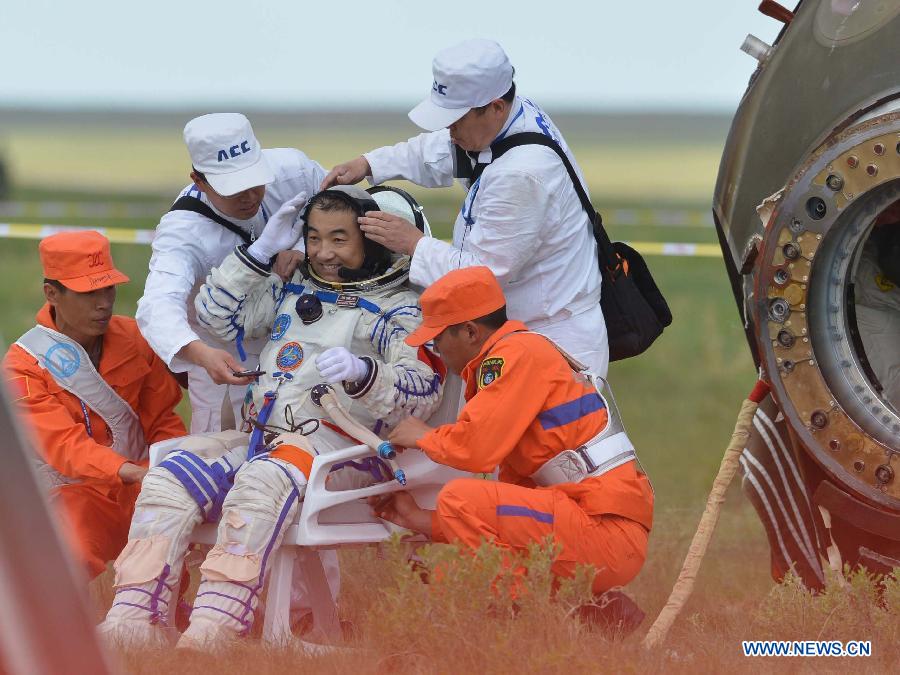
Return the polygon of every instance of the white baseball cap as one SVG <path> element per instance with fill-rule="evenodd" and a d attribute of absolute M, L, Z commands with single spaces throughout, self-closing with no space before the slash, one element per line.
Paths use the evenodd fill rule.
<path fill-rule="evenodd" d="M 431 95 L 410 111 L 408 116 L 418 126 L 430 132 L 448 127 L 473 108 L 483 106 L 503 96 L 512 86 L 514 69 L 502 47 L 494 41 L 482 39 L 471 39 L 443 50 L 434 57 L 432 68 L 434 79 Z"/>
<path fill-rule="evenodd" d="M 260 145 L 247 118 L 240 113 L 213 113 L 194 118 L 184 127 L 184 137 L 194 169 L 203 174 L 215 191 L 224 196 L 229 196 L 251 188 L 272 183 L 275 178 L 274 173 L 263 155 Z"/>

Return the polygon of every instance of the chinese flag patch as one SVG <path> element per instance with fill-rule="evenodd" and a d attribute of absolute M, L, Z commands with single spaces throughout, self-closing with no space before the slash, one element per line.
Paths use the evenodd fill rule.
<path fill-rule="evenodd" d="M 17 376 L 7 380 L 7 385 L 14 401 L 18 401 L 27 398 L 30 394 L 27 376 Z"/>

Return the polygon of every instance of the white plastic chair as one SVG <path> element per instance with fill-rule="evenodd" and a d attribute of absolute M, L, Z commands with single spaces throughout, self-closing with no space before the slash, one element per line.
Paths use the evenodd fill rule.
<path fill-rule="evenodd" d="M 331 490 L 325 488 L 325 480 L 334 464 L 374 455 L 373 450 L 366 445 L 355 445 L 339 451 L 315 457 L 297 522 L 286 528 L 282 543 L 274 557 L 268 579 L 262 636 L 265 642 L 280 644 L 292 639 L 290 623 L 290 601 L 295 557 L 299 556 L 299 567 L 306 578 L 315 629 L 332 643 L 342 638 L 336 603 L 332 598 L 318 550 L 376 544 L 389 538 L 399 528 L 374 516 L 365 501 L 367 497 L 403 490 L 409 491 L 421 508 L 434 509 L 438 492 L 451 479 L 472 475 L 433 462 L 419 450 L 411 449 L 397 455 L 396 461 L 406 474 L 407 483 L 405 487 L 394 481 L 357 489 Z M 462 402 L 462 381 L 451 374 L 445 384 L 442 403 L 428 421 L 433 427 L 455 421 Z M 168 453 L 177 450 L 187 436 L 154 443 L 150 449 L 150 466 L 157 466 Z M 217 524 L 198 525 L 189 542 L 213 546 L 216 540 Z"/>

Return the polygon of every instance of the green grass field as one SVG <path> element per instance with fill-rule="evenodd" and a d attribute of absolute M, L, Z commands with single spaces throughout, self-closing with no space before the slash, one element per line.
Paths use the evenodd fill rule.
<path fill-rule="evenodd" d="M 821 639 L 874 639 L 891 634 L 854 616 L 853 622 L 832 620 L 829 606 L 773 586 L 768 573 L 768 547 L 759 521 L 734 484 L 692 599 L 675 628 L 666 650 L 644 654 L 638 640 L 662 607 L 677 574 L 742 401 L 756 379 L 722 261 L 714 258 L 652 258 L 648 260 L 676 320 L 652 349 L 640 358 L 613 364 L 610 377 L 626 425 L 655 488 L 656 517 L 647 564 L 629 589 L 649 616 L 636 637 L 614 645 L 573 625 L 549 602 L 519 619 L 487 623 L 477 607 L 461 604 L 458 614 L 450 616 L 442 600 L 410 587 L 400 562 L 376 559 L 371 551 L 346 552 L 342 611 L 361 631 L 353 644 L 367 653 L 311 658 L 291 652 L 272 653 L 250 644 L 229 653 L 230 670 L 218 671 L 222 661 L 201 656 L 123 655 L 128 670 L 141 673 L 176 667 L 182 672 L 236 672 L 252 665 L 257 672 L 275 672 L 302 664 L 327 672 L 458 672 L 462 670 L 567 672 L 710 671 L 768 668 L 820 669 L 827 664 L 747 659 L 740 655 L 740 640 L 758 637 Z M 6 129 L 6 152 L 15 180 L 13 199 L 124 201 L 158 204 L 161 211 L 186 181 L 186 155 L 180 143 L 180 126 L 113 129 L 20 126 Z M 642 139 L 639 132 L 595 141 L 582 128 L 573 144 L 600 210 L 647 205 L 708 209 L 722 141 L 721 135 L 666 142 Z M 41 301 L 41 276 L 35 240 L 0 240 L 3 264 L 0 270 L 0 335 L 7 344 L 28 328 Z M 389 129 L 354 132 L 324 126 L 256 131 L 265 145 L 298 145 L 327 166 L 378 144 L 401 139 Z M 112 251 L 117 264 L 133 281 L 119 290 L 117 312 L 132 315 L 141 292 L 150 250 L 147 246 L 115 245 Z M 613 239 L 715 243 L 712 228 L 621 225 L 607 218 Z M 459 191 L 418 191 L 437 235 L 445 236 L 460 199 Z M 56 222 L 152 228 L 152 218 L 102 222 L 61 218 Z M 870 665 L 885 669 L 897 656 L 897 647 L 885 638 Z M 100 606 L 109 600 L 107 577 L 93 585 Z M 401 612 L 400 601 L 435 603 L 432 609 Z M 461 631 L 468 620 L 472 634 L 449 636 L 441 630 Z M 843 662 L 830 658 L 828 668 Z"/>

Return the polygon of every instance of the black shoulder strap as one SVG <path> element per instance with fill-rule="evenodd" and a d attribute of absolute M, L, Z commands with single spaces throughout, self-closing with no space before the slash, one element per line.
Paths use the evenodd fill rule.
<path fill-rule="evenodd" d="M 473 170 L 471 161 L 466 151 L 457 145 L 453 144 L 454 156 L 454 166 L 455 170 L 454 177 L 456 178 L 472 180 Z"/>
<path fill-rule="evenodd" d="M 234 224 L 218 215 L 206 204 L 197 198 L 186 195 L 179 198 L 170 209 L 170 211 L 189 211 L 197 213 L 206 217 L 216 222 L 240 237 L 246 245 L 250 245 L 251 241 L 249 234 Z"/>
<path fill-rule="evenodd" d="M 561 147 L 551 138 L 541 133 L 535 132 L 525 132 L 505 137 L 491 145 L 492 155 L 492 161 L 500 157 L 510 149 L 524 145 L 540 145 L 553 149 L 563 162 L 578 197 L 587 214 L 602 256 L 606 259 L 608 266 L 614 266 L 616 259 L 615 251 L 602 223 L 602 216 L 595 210 L 588 197 L 585 190 L 568 157 Z M 486 165 L 479 165 L 474 170 L 481 169 L 475 179 L 479 178 Z"/>
<path fill-rule="evenodd" d="M 485 168 L 490 163 L 481 163 L 477 161 L 477 153 L 466 151 L 454 144 L 453 146 L 455 155 L 455 170 L 454 177 L 456 178 L 469 180 L 470 185 L 474 184 L 481 175 Z M 474 167 L 472 162 L 475 162 Z"/>

